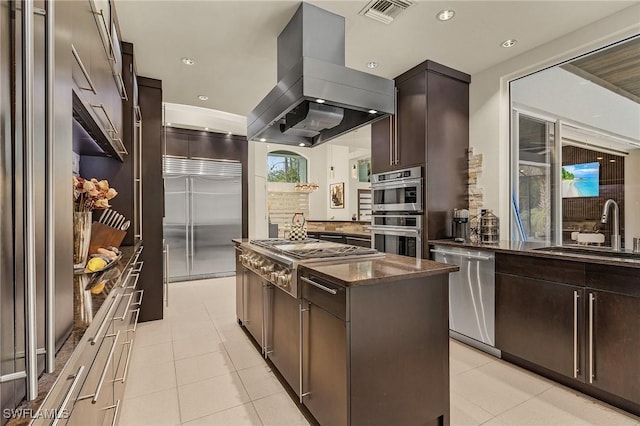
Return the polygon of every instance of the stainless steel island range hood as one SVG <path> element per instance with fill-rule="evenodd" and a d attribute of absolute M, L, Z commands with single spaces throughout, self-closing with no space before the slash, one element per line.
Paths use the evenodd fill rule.
<path fill-rule="evenodd" d="M 302 3 L 290 21 L 278 37 L 277 51 L 278 57 L 277 84 L 247 117 L 248 126 L 247 135 L 249 140 L 295 145 L 314 146 L 394 113 L 395 81 L 345 67 L 345 27 L 344 18 L 310 4 Z"/>

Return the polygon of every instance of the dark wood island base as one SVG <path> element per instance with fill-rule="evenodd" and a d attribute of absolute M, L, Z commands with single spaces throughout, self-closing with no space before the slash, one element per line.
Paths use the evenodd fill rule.
<path fill-rule="evenodd" d="M 448 273 L 457 270 L 455 266 L 391 255 L 376 259 L 306 263 L 298 266 L 299 298 L 294 298 L 264 280 L 260 280 L 260 275 L 242 265 L 237 276 L 244 283 L 238 298 L 249 297 L 238 306 L 260 305 L 255 299 L 262 293 L 262 325 L 257 327 L 260 315 L 238 315 L 250 324 L 243 324 L 302 404 L 320 425 L 450 425 L 448 313 Z"/>

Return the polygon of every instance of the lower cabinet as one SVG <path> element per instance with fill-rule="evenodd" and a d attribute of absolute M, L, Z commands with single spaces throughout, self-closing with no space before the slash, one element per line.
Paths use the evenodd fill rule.
<path fill-rule="evenodd" d="M 548 259 L 497 253 L 496 258 L 496 347 L 503 352 L 503 357 L 510 359 L 511 355 L 564 376 L 566 384 L 577 386 L 581 390 L 636 414 L 640 414 L 640 326 L 640 276 L 637 268 L 567 261 L 551 260 L 553 268 L 544 267 Z M 541 280 L 535 276 L 545 276 Z"/>
<path fill-rule="evenodd" d="M 345 239 L 345 243 L 348 244 L 358 246 L 371 248 L 372 246 L 372 241 L 371 237 L 366 238 L 362 237 L 346 236 Z"/>
<path fill-rule="evenodd" d="M 264 327 L 265 312 L 264 305 L 264 296 L 266 284 L 262 277 L 249 270 L 245 276 L 244 285 L 245 310 L 244 315 L 244 320 L 243 324 L 264 351 L 265 344 L 265 340 L 264 336 L 265 332 Z"/>
<path fill-rule="evenodd" d="M 300 301 L 277 288 L 272 287 L 268 294 L 272 297 L 266 302 L 270 303 L 267 309 L 268 315 L 267 340 L 267 356 L 298 396 L 300 387 L 299 382 L 300 374 L 299 370 L 300 346 Z"/>

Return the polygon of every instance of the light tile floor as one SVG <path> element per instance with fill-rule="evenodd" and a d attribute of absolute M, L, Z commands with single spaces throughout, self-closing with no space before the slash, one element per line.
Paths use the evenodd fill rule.
<path fill-rule="evenodd" d="M 139 324 L 137 330 L 120 422 L 122 426 L 200 425 L 243 426 L 247 425 L 282 426 L 309 425 L 236 322 L 235 309 L 235 277 L 170 284 L 170 305 L 165 311 L 165 320 Z M 640 426 L 640 419 L 455 341 L 450 342 L 451 405 L 451 425 L 457 425 L 631 425 Z"/>

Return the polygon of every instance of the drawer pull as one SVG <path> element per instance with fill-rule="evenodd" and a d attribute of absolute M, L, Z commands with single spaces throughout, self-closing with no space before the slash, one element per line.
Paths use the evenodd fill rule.
<path fill-rule="evenodd" d="M 588 303 L 589 309 L 588 315 L 589 319 L 589 328 L 588 332 L 589 344 L 589 383 L 593 383 L 595 377 L 594 366 L 594 307 L 595 297 L 593 293 L 589 293 L 589 299 Z"/>
<path fill-rule="evenodd" d="M 116 320 L 120 321 L 124 320 L 127 314 L 128 310 L 128 308 L 131 304 L 133 297 L 133 293 L 131 293 L 128 295 L 128 299 L 125 305 L 125 309 L 122 315 L 122 316 L 113 319 Z"/>
<path fill-rule="evenodd" d="M 144 291 L 145 290 L 139 290 L 134 293 L 131 294 L 139 294 L 139 297 L 137 301 L 132 303 L 132 305 L 140 306 L 142 302 Z"/>
<path fill-rule="evenodd" d="M 110 307 L 95 335 L 89 339 L 90 345 L 95 345 L 99 338 L 105 325 L 109 322 L 112 317 L 113 311 L 118 304 L 118 299 L 123 296 L 121 294 L 117 294 L 114 301 Z"/>
<path fill-rule="evenodd" d="M 128 351 L 124 369 L 122 377 L 115 380 L 116 382 L 121 381 L 119 382 L 125 383 L 128 371 L 134 340 L 133 337 L 132 339 L 124 343 L 128 345 Z"/>
<path fill-rule="evenodd" d="M 130 311 L 132 312 L 135 312 L 135 318 L 133 328 L 127 330 L 129 333 L 129 331 L 135 333 L 138 321 L 140 310 L 140 308 L 139 308 L 134 311 Z"/>
<path fill-rule="evenodd" d="M 115 404 L 104 408 L 104 410 L 116 409 L 114 411 L 114 416 L 112 421 L 111 426 L 115 426 L 119 411 L 120 405 L 121 400 L 117 400 Z"/>
<path fill-rule="evenodd" d="M 330 288 L 311 280 L 306 278 L 307 277 L 301 277 L 301 280 L 324 291 L 334 295 L 336 295 L 338 291 L 335 289 Z"/>
<path fill-rule="evenodd" d="M 139 273 L 132 273 L 132 276 L 135 277 L 133 285 L 129 286 L 126 286 L 125 289 L 136 289 L 138 283 L 139 277 L 140 276 Z"/>
<path fill-rule="evenodd" d="M 73 377 L 73 381 L 64 397 L 62 402 L 51 425 L 52 426 L 56 426 L 61 418 L 64 414 L 67 406 L 76 388 L 85 369 L 85 365 L 81 365 L 76 373 Z"/>
<path fill-rule="evenodd" d="M 88 88 L 79 86 L 80 89 L 90 91 L 95 94 L 97 94 L 96 88 L 89 75 L 77 51 L 72 44 L 72 53 L 82 72 L 85 78 L 85 79 L 89 86 Z"/>
<path fill-rule="evenodd" d="M 135 273 L 140 273 L 143 267 L 144 261 L 139 261 L 141 262 L 136 262 L 135 267 L 136 268 L 132 271 Z"/>
<path fill-rule="evenodd" d="M 94 395 L 86 395 L 82 397 L 78 398 L 78 401 L 90 398 L 92 398 L 92 404 L 98 403 L 97 402 L 104 383 L 110 365 L 112 361 L 119 336 L 120 332 L 119 330 L 115 335 L 109 335 L 108 337 L 115 336 L 114 341 L 110 349 L 107 359 L 107 361 L 102 372 L 97 386 Z"/>

